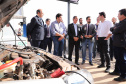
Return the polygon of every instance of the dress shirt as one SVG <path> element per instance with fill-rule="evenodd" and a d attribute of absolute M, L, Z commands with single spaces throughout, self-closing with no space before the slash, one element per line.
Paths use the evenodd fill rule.
<path fill-rule="evenodd" d="M 75 34 L 77 37 L 77 24 L 73 23 L 74 24 Z"/>
<path fill-rule="evenodd" d="M 48 25 L 46 25 L 47 31 L 47 36 L 45 37 L 50 38 L 51 37 L 50 34 L 51 36 L 50 31 L 50 26 Z"/>
<path fill-rule="evenodd" d="M 43 24 L 44 22 L 42 18 L 41 18 L 37 15 L 38 16 L 40 21 L 43 26 L 45 25 Z"/>
<path fill-rule="evenodd" d="M 112 28 L 113 26 L 112 22 L 108 21 L 104 20 L 106 21 L 100 23 L 98 27 L 97 33 L 98 37 L 107 37 L 109 35 L 107 34 L 112 34 L 112 32 L 110 30 L 111 26 Z"/>
<path fill-rule="evenodd" d="M 89 25 L 91 24 L 87 24 L 87 33 L 85 34 L 89 35 Z"/>
<path fill-rule="evenodd" d="M 59 22 L 55 21 L 53 22 L 52 22 L 51 26 L 50 30 L 51 28 L 51 32 L 54 37 L 56 33 L 62 34 L 66 34 L 66 28 L 62 22 L 58 23 Z"/>

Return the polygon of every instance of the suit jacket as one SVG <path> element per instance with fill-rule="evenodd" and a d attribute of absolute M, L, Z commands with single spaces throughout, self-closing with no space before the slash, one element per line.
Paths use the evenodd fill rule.
<path fill-rule="evenodd" d="M 44 25 L 45 37 L 43 38 L 48 38 L 46 37 L 47 35 L 47 25 L 46 24 Z M 51 29 L 50 32 L 50 38 L 52 39 Z"/>
<path fill-rule="evenodd" d="M 74 42 L 74 41 L 73 37 L 79 37 L 79 42 L 80 40 L 80 36 L 82 35 L 81 30 L 81 26 L 80 28 L 77 24 L 77 36 L 75 34 L 74 24 L 73 23 L 68 25 L 68 30 L 69 40 L 70 42 Z"/>
<path fill-rule="evenodd" d="M 29 31 L 30 30 L 31 35 L 31 39 L 34 40 L 43 40 L 44 38 L 44 34 L 45 36 L 44 31 L 44 22 L 40 20 L 40 19 L 37 15 L 31 19 L 30 27 Z"/>
<path fill-rule="evenodd" d="M 119 22 L 119 23 L 115 25 L 116 26 L 110 29 L 112 31 L 113 35 L 113 45 L 117 47 L 122 47 L 126 48 L 126 19 L 123 20 Z"/>
<path fill-rule="evenodd" d="M 89 35 L 90 35 L 94 36 L 91 38 L 89 39 L 93 41 L 93 39 L 92 38 L 96 35 L 95 26 L 96 25 L 90 24 L 89 27 Z M 87 35 L 87 28 L 88 30 L 87 25 L 86 23 L 82 28 L 83 41 L 85 41 L 86 38 L 85 37 L 86 33 Z"/>

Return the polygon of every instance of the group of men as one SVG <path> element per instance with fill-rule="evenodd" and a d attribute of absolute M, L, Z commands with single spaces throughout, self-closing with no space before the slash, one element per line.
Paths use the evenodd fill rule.
<path fill-rule="evenodd" d="M 54 52 L 53 54 L 57 56 L 62 56 L 62 53 L 64 48 L 64 44 L 66 37 L 67 33 L 69 37 L 68 43 L 69 43 L 68 49 L 69 48 L 68 60 L 72 61 L 72 53 L 75 45 L 75 62 L 78 66 L 80 64 L 78 63 L 79 57 L 79 52 L 80 44 L 81 42 L 82 50 L 82 64 L 84 64 L 86 59 L 86 50 L 88 47 L 89 53 L 89 64 L 93 66 L 92 59 L 93 58 L 97 57 L 96 56 L 96 44 L 98 49 L 97 49 L 100 53 L 101 63 L 98 67 L 99 68 L 105 67 L 105 61 L 106 63 L 106 68 L 105 72 L 109 72 L 110 68 L 110 59 L 112 59 L 113 54 L 113 52 L 116 59 L 116 61 L 115 70 L 109 74 L 114 75 L 120 75 L 120 77 L 114 79 L 114 80 L 119 81 L 126 81 L 126 49 L 125 51 L 126 44 L 125 46 L 126 39 L 125 35 L 126 29 L 126 9 L 120 9 L 118 17 L 120 22 L 117 24 L 114 23 L 115 26 L 113 26 L 112 22 L 105 20 L 106 16 L 105 12 L 100 12 L 98 18 L 97 17 L 97 22 L 94 26 L 94 24 L 91 24 L 91 18 L 92 17 L 88 16 L 86 18 L 87 23 L 84 25 L 82 23 L 82 18 L 79 19 L 80 24 L 79 25 L 77 24 L 78 20 L 78 17 L 76 16 L 73 17 L 73 23 L 69 24 L 68 27 L 68 32 L 66 32 L 66 28 L 63 22 L 62 18 L 62 14 L 58 13 L 56 16 L 56 20 L 50 24 L 50 19 L 46 19 L 46 25 L 44 25 L 44 22 L 42 18 L 43 16 L 43 11 L 40 9 L 38 9 L 36 13 L 37 13 L 37 15 L 31 19 L 30 26 L 30 32 L 29 36 L 31 37 L 31 44 L 32 46 L 41 48 L 45 50 L 47 50 L 46 49 L 48 45 L 48 51 L 51 52 L 52 46 L 52 42 L 53 40 L 54 48 Z M 111 57 L 109 56 L 108 51 L 108 40 L 110 37 L 110 55 L 112 55 Z"/>

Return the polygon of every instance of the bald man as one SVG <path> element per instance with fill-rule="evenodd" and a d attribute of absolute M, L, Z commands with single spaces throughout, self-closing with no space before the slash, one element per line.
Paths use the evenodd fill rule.
<path fill-rule="evenodd" d="M 109 43 L 110 48 L 110 52 L 108 53 L 110 53 L 110 57 L 111 61 L 113 61 L 113 57 L 114 53 L 113 48 L 113 41 L 111 36 L 110 39 L 110 45 Z M 112 21 L 112 22 L 114 26 L 118 23 L 116 23 L 117 19 L 114 17 L 113 16 Z"/>
<path fill-rule="evenodd" d="M 31 35 L 30 33 L 32 41 L 31 44 L 32 46 L 44 49 L 44 41 L 43 43 L 44 39 L 44 22 L 42 18 L 44 14 L 43 13 L 42 9 L 38 9 L 36 12 L 37 15 L 31 19 L 30 26 L 30 30 L 29 28 Z"/>

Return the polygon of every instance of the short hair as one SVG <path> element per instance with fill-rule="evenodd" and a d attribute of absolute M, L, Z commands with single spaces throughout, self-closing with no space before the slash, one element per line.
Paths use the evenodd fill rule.
<path fill-rule="evenodd" d="M 74 19 L 78 16 L 74 16 L 73 19 Z"/>
<path fill-rule="evenodd" d="M 63 15 L 59 13 L 56 15 L 56 19 L 60 17 L 61 16 Z"/>
<path fill-rule="evenodd" d="M 40 9 L 39 8 L 36 12 L 36 14 L 40 13 Z"/>
<path fill-rule="evenodd" d="M 121 9 L 120 11 L 119 9 L 120 15 L 122 15 L 126 16 L 126 9 Z"/>
<path fill-rule="evenodd" d="M 79 18 L 79 22 L 81 19 L 83 18 Z"/>
<path fill-rule="evenodd" d="M 48 17 L 46 20 L 46 22 L 50 20 Z"/>
<path fill-rule="evenodd" d="M 91 17 L 89 15 L 88 17 L 87 15 L 86 20 Z"/>
<path fill-rule="evenodd" d="M 102 16 L 103 15 L 105 19 L 106 17 L 106 16 L 105 12 L 100 12 L 99 15 Z"/>

